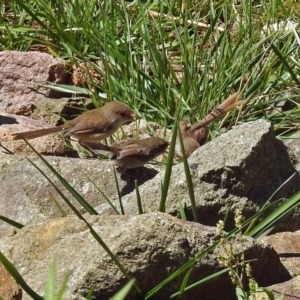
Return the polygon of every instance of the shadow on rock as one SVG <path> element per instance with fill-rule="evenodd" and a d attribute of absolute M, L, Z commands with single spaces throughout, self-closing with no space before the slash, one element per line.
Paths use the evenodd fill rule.
<path fill-rule="evenodd" d="M 0 115 L 0 126 L 7 124 L 18 124 L 17 120 L 14 118 L 6 116 Z"/>
<path fill-rule="evenodd" d="M 121 196 L 123 196 L 130 193 L 131 192 L 135 189 L 135 180 L 137 180 L 138 186 L 142 185 L 142 184 L 151 179 L 155 177 L 158 173 L 158 171 L 152 168 L 148 168 L 143 166 L 143 167 L 138 168 L 134 169 L 129 169 L 126 174 L 121 174 L 120 179 L 126 182 L 126 185 L 122 188 L 121 192 Z"/>

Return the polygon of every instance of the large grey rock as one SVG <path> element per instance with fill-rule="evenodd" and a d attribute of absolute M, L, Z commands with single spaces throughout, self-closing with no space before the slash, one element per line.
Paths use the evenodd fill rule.
<path fill-rule="evenodd" d="M 219 219 L 223 219 L 229 209 L 228 227 L 234 226 L 231 212 L 238 208 L 242 208 L 244 216 L 248 217 L 254 214 L 272 195 L 282 184 L 294 174 L 296 175 L 282 186 L 272 199 L 286 198 L 291 196 L 300 189 L 300 178 L 293 165 L 294 159 L 282 142 L 276 139 L 271 124 L 262 120 L 246 123 L 235 128 L 197 149 L 188 160 L 194 188 L 197 210 L 200 222 L 207 225 L 215 225 Z M 192 220 L 191 206 L 183 164 L 179 164 L 173 167 L 171 180 L 166 202 L 166 212 L 179 217 L 179 201 L 181 201 L 188 218 Z M 144 212 L 152 212 L 158 209 L 161 193 L 161 186 L 165 172 L 161 172 L 152 180 L 143 185 L 139 190 L 141 195 Z M 123 198 L 126 214 L 137 214 L 136 194 L 132 193 Z M 298 229 L 299 225 L 295 217 L 292 222 L 287 223 L 281 228 Z"/>
<path fill-rule="evenodd" d="M 25 228 L 19 231 L 17 235 L 0 240 L 0 249 L 13 263 L 17 267 L 27 283 L 38 293 L 43 294 L 49 267 L 55 257 L 58 261 L 58 283 L 67 273 L 71 272 L 68 288 L 64 299 L 82 299 L 94 284 L 93 299 L 107 299 L 120 289 L 126 282 L 125 277 L 102 247 L 96 242 L 84 222 L 76 218 L 69 217 L 51 220 L 42 224 Z M 86 219 L 118 259 L 128 273 L 136 279 L 136 283 L 143 293 L 148 292 L 168 276 L 217 240 L 215 228 L 180 220 L 167 214 L 157 213 L 135 216 L 90 216 Z M 249 237 L 238 238 L 238 242 L 233 236 L 230 240 L 232 255 L 239 257 L 243 252 L 246 260 L 257 259 L 251 263 L 252 273 L 259 285 L 268 285 L 288 280 L 290 276 L 281 263 L 274 249 L 263 244 L 259 244 Z M 194 289 L 186 294 L 187 299 L 193 300 L 199 299 L 200 294 L 202 300 L 211 299 L 218 300 L 235 299 L 235 289 L 228 276 L 224 274 L 216 279 Z M 218 264 L 214 253 L 210 252 L 195 263 L 188 284 L 191 284 L 222 269 Z M 183 276 L 173 280 L 156 295 L 154 299 L 168 299 L 171 295 L 179 290 Z M 140 299 L 136 292 L 132 292 L 128 299 L 132 300 Z M 31 299 L 24 293 L 24 300 Z"/>
<path fill-rule="evenodd" d="M 19 222 L 25 225 L 34 222 L 40 222 L 52 217 L 61 217 L 62 214 L 55 203 L 55 199 L 63 207 L 67 214 L 72 212 L 67 208 L 57 191 L 41 173 L 34 167 L 30 163 L 25 156 L 11 155 L 4 155 L 0 157 L 0 214 Z M 111 214 L 115 213 L 111 207 L 104 205 L 107 203 L 100 191 L 110 199 L 116 197 L 117 191 L 112 162 L 103 160 L 93 159 L 86 159 L 59 157 L 47 156 L 46 159 L 70 184 L 92 206 L 104 206 L 98 211 L 104 214 Z M 38 157 L 34 156 L 29 158 L 40 168 L 46 173 L 53 182 L 68 198 L 79 209 L 80 207 L 76 200 L 62 186 L 59 181 L 49 170 Z M 134 179 L 121 180 L 120 176 L 117 172 L 117 175 L 121 195 L 131 192 L 134 188 Z M 149 168 L 142 168 L 143 175 L 139 180 L 140 185 L 146 180 L 153 177 L 157 174 L 156 170 Z M 0 220 L 0 237 L 5 235 L 10 226 Z M 83 212 L 82 207 L 79 211 Z"/>

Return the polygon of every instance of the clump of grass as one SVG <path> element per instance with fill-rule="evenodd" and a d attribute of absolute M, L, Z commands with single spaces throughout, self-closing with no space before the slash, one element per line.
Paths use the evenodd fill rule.
<path fill-rule="evenodd" d="M 3 4 L 0 31 L 0 41 L 4 49 L 10 49 L 26 51 L 37 45 L 43 45 L 47 51 L 53 55 L 64 58 L 72 64 L 76 64 L 89 74 L 90 67 L 104 77 L 102 82 L 94 81 L 91 73 L 87 78 L 94 102 L 98 103 L 114 99 L 122 100 L 134 108 L 142 118 L 172 128 L 176 114 L 180 119 L 187 118 L 194 122 L 202 118 L 230 94 L 234 91 L 240 91 L 247 104 L 238 116 L 234 114 L 222 126 L 227 129 L 238 122 L 266 118 L 272 122 L 277 133 L 281 135 L 289 134 L 297 129 L 299 123 L 297 77 L 299 73 L 298 57 L 299 41 L 297 32 L 275 31 L 266 34 L 262 32 L 263 26 L 282 21 L 295 19 L 299 13 L 293 1 L 263 1 L 259 3 L 217 3 L 206 1 L 163 1 L 159 3 L 144 2 L 108 1 L 103 2 L 78 0 L 67 2 L 62 0 L 50 1 L 31 1 L 27 3 L 18 0 Z M 219 135 L 220 120 L 211 125 L 211 137 Z M 201 32 L 195 24 L 200 21 L 209 25 L 208 29 Z M 156 12 L 159 17 L 152 17 L 150 11 Z M 285 109 L 277 105 L 285 101 Z M 218 26 L 224 28 L 223 32 L 218 30 Z M 100 60 L 102 65 L 95 63 Z"/>

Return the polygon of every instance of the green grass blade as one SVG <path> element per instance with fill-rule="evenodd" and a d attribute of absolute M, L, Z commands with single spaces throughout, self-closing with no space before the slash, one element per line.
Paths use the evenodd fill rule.
<path fill-rule="evenodd" d="M 269 290 L 265 288 L 261 288 L 262 291 L 267 294 L 269 300 L 275 300 L 275 299 L 273 291 Z M 275 298 L 278 300 L 282 299 L 283 300 L 284 298 L 283 293 L 280 298 Z"/>
<path fill-rule="evenodd" d="M 276 47 L 274 43 L 273 44 L 272 42 L 271 47 L 274 52 L 279 58 L 282 63 L 288 71 L 293 79 L 297 84 L 298 85 L 300 85 L 300 82 L 297 76 L 294 72 L 292 68 L 287 61 L 284 56 L 285 55 L 282 55 L 281 51 Z"/>
<path fill-rule="evenodd" d="M 82 216 L 72 203 L 69 200 L 61 191 L 51 180 L 35 163 L 28 158 L 26 159 L 41 173 L 54 188 L 57 192 L 67 204 L 71 209 L 77 217 L 83 220 L 83 218 Z"/>
<path fill-rule="evenodd" d="M 122 201 L 122 198 L 120 190 L 117 176 L 115 167 L 113 168 L 114 172 L 114 177 L 116 185 L 117 193 L 120 207 L 121 211 L 121 214 L 124 215 L 125 215 L 124 209 Z"/>
<path fill-rule="evenodd" d="M 186 273 L 181 284 L 180 290 L 178 296 L 181 297 L 183 296 L 187 286 L 188 281 L 190 277 L 190 275 L 193 269 L 193 266 L 191 266 L 189 270 Z M 170 299 L 172 297 L 171 295 Z"/>
<path fill-rule="evenodd" d="M 64 210 L 62 206 L 61 206 L 57 200 L 51 192 L 49 192 L 50 198 L 54 203 L 58 209 L 61 213 L 63 217 L 66 217 L 67 215 L 66 211 Z"/>
<path fill-rule="evenodd" d="M 277 188 L 269 198 L 264 204 L 260 210 L 261 211 L 265 209 L 269 204 L 271 200 L 275 197 L 276 193 L 280 191 L 280 189 L 294 177 L 297 173 L 296 172 L 293 174 Z M 247 229 L 244 233 L 246 235 L 252 228 L 254 224 L 257 220 L 257 218 L 254 218 L 252 222 L 250 224 Z M 276 205 L 277 201 L 273 201 L 273 204 L 271 205 Z"/>
<path fill-rule="evenodd" d="M 195 196 L 194 192 L 194 188 L 190 171 L 190 169 L 187 158 L 185 154 L 185 150 L 181 132 L 182 131 L 178 130 L 178 135 L 180 143 L 184 168 L 186 178 L 186 182 L 190 200 L 191 201 L 191 205 L 193 216 L 195 222 L 199 222 L 199 219 L 196 206 Z"/>
<path fill-rule="evenodd" d="M 268 230 L 273 227 L 292 213 L 294 212 L 295 208 L 299 207 L 300 203 L 300 192 L 298 192 L 279 206 L 276 210 L 271 213 L 263 220 L 256 226 L 251 230 L 248 233 L 248 235 L 253 236 L 257 238 L 263 235 L 264 231 Z"/>
<path fill-rule="evenodd" d="M 113 260 L 115 264 L 116 264 L 123 274 L 128 280 L 131 280 L 131 276 L 129 274 L 117 258 L 108 247 L 87 221 L 85 221 L 89 228 L 91 233 L 96 240 L 108 254 Z M 134 286 L 136 290 L 139 294 L 142 294 L 141 291 L 135 283 L 134 282 Z"/>
<path fill-rule="evenodd" d="M 196 262 L 207 254 L 211 251 L 217 246 L 219 242 L 215 242 L 214 244 L 208 247 L 199 253 L 194 258 L 190 260 L 171 274 L 165 279 L 155 287 L 149 291 L 145 294 L 144 299 L 145 300 L 149 299 L 153 297 L 163 288 L 170 282 L 179 276 L 183 273 L 189 270 L 189 268 L 193 266 Z"/>
<path fill-rule="evenodd" d="M 110 256 L 115 263 L 120 269 L 124 275 L 124 276 L 130 280 L 131 278 L 125 269 L 121 264 L 116 257 L 107 246 L 101 238 L 94 230 L 90 224 L 87 221 L 67 198 L 53 183 L 45 174 L 42 170 L 41 170 L 28 158 L 27 158 L 41 173 L 54 187 L 59 194 L 64 200 L 67 204 L 72 210 L 78 218 L 85 222 L 86 224 L 89 228 L 91 233 L 95 239 L 101 246 Z M 136 285 L 136 288 L 139 293 L 140 291 Z"/>
<path fill-rule="evenodd" d="M 137 200 L 138 210 L 139 214 L 143 214 L 143 211 L 141 199 L 139 191 L 138 183 L 136 179 L 134 182 L 135 183 L 135 187 Z"/>
<path fill-rule="evenodd" d="M 171 141 L 169 148 L 169 152 L 166 165 L 164 179 L 162 186 L 162 190 L 161 197 L 158 210 L 161 212 L 165 212 L 166 203 L 168 191 L 169 186 L 171 177 L 173 163 L 174 153 L 175 155 L 176 138 L 177 134 L 178 122 L 175 122 L 173 129 L 173 131 Z"/>
<path fill-rule="evenodd" d="M 19 229 L 23 228 L 24 226 L 24 225 L 11 219 L 6 217 L 2 215 L 0 215 L 0 220 L 1 220 Z"/>
<path fill-rule="evenodd" d="M 49 273 L 47 279 L 46 287 L 45 292 L 45 297 L 44 295 L 45 300 L 55 300 L 55 284 L 57 271 L 56 270 L 56 260 L 55 258 L 50 267 Z"/>
<path fill-rule="evenodd" d="M 63 282 L 62 282 L 56 297 L 56 300 L 63 300 L 64 298 L 64 293 L 66 292 L 68 285 L 69 280 L 71 276 L 71 273 L 70 273 L 68 274 L 67 274 L 63 280 Z"/>
<path fill-rule="evenodd" d="M 62 84 L 57 84 L 49 83 L 44 85 L 42 84 L 38 84 L 38 86 L 47 88 L 48 89 L 52 90 L 66 93 L 70 94 L 75 94 L 90 95 L 91 93 L 88 89 L 79 87 L 66 85 Z"/>
<path fill-rule="evenodd" d="M 229 271 L 228 267 L 211 275 L 187 287 L 182 291 L 177 292 L 171 295 L 170 298 L 171 299 L 179 296 L 185 292 L 190 290 L 198 286 L 215 279 L 216 278 Z"/>
<path fill-rule="evenodd" d="M 103 196 L 105 200 L 110 206 L 114 211 L 115 213 L 119 215 L 120 214 L 116 207 L 115 206 L 110 200 L 107 195 L 103 192 L 91 177 L 85 172 L 81 169 L 81 171 L 86 177 L 93 185 L 96 190 Z M 71 163 L 73 163 L 75 162 L 70 160 Z"/>
<path fill-rule="evenodd" d="M 135 279 L 131 279 L 131 280 L 127 282 L 127 283 L 118 293 L 113 296 L 114 297 L 109 298 L 109 300 L 124 300 L 130 291 L 133 285 L 134 285 Z"/>
<path fill-rule="evenodd" d="M 88 293 L 85 298 L 88 300 L 92 300 L 92 297 L 95 289 L 95 285 L 93 285 L 90 289 Z"/>
<path fill-rule="evenodd" d="M 179 210 L 181 219 L 185 221 L 187 220 L 187 219 L 184 208 L 183 204 L 180 198 L 179 197 L 178 195 Z"/>

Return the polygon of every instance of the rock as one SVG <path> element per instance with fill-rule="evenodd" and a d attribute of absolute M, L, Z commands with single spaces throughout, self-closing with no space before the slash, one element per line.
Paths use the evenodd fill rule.
<path fill-rule="evenodd" d="M 62 117 L 66 120 L 70 120 L 74 118 L 83 112 L 90 109 L 94 109 L 95 107 L 90 98 L 80 97 L 65 98 L 55 99 L 41 97 L 32 101 L 35 107 L 35 108 L 30 117 L 37 120 L 41 120 L 46 123 L 54 125 L 58 125 L 62 124 Z"/>
<path fill-rule="evenodd" d="M 296 277 L 291 279 L 285 282 L 272 285 L 266 288 L 272 292 L 273 292 L 275 299 L 290 300 L 300 299 L 300 276 Z M 265 300 L 270 298 L 262 291 L 255 294 L 255 298 L 251 298 L 251 300 Z"/>
<path fill-rule="evenodd" d="M 295 163 L 295 167 L 299 174 L 300 172 L 300 132 L 297 132 L 289 138 L 284 140 L 283 141 L 283 142 L 292 152 L 295 156 L 296 158 Z"/>
<path fill-rule="evenodd" d="M 102 299 L 107 299 L 117 292 L 126 282 L 125 277 L 110 257 L 95 240 L 84 222 L 74 217 L 69 217 L 50 220 L 40 225 L 28 226 L 19 231 L 16 236 L 0 239 L 0 249 L 20 271 L 26 282 L 39 294 L 43 293 L 50 265 L 55 257 L 58 262 L 58 283 L 67 275 L 71 271 L 71 276 L 64 299 L 83 299 L 94 284 L 93 298 Z M 167 214 L 157 212 L 135 216 L 88 216 L 87 221 L 100 236 L 128 273 L 136 279 L 136 284 L 144 294 L 148 292 L 168 276 L 217 240 L 215 228 L 195 223 L 182 221 Z M 291 277 L 280 262 L 276 253 L 271 247 L 258 243 L 247 236 L 236 240 L 233 236 L 230 241 L 234 255 L 245 254 L 245 259 L 258 259 L 251 262 L 253 275 L 260 285 L 269 285 L 287 280 Z M 225 274 L 213 280 L 199 286 L 186 293 L 186 298 L 191 300 L 198 299 L 200 294 L 202 300 L 211 299 L 235 299 L 235 288 L 230 282 L 229 275 Z M 222 269 L 217 263 L 214 253 L 210 252 L 200 258 L 194 265 L 187 285 L 189 285 Z M 169 299 L 170 295 L 177 292 L 180 288 L 182 277 L 176 277 L 160 290 L 154 299 Z M 133 300 L 141 298 L 133 290 L 127 299 Z M 24 295 L 23 300 L 29 299 L 28 295 Z"/>
<path fill-rule="evenodd" d="M 272 246 L 278 254 L 281 261 L 286 268 L 290 273 L 293 276 L 300 274 L 300 264 L 299 260 L 300 246 L 300 231 L 296 231 L 294 232 L 282 232 L 278 233 L 268 236 L 262 237 L 262 241 Z"/>
<path fill-rule="evenodd" d="M 280 140 L 276 140 L 271 124 L 263 120 L 259 120 L 238 126 L 208 143 L 196 150 L 189 159 L 189 165 L 193 183 L 198 215 L 201 223 L 207 225 L 215 225 L 219 219 L 223 219 L 230 207 L 229 217 L 226 223 L 228 229 L 233 227 L 232 211 L 241 207 L 246 218 L 254 214 L 272 195 L 280 186 L 294 174 L 296 175 L 282 186 L 273 199 L 290 197 L 300 189 L 300 179 L 290 159 L 289 153 Z M 172 176 L 166 202 L 166 212 L 179 217 L 179 201 L 181 201 L 189 220 L 193 220 L 189 195 L 186 183 L 186 176 L 182 164 L 178 164 L 172 168 Z M 144 212 L 151 212 L 156 211 L 159 205 L 162 184 L 165 172 L 161 172 L 152 180 L 140 187 L 140 191 Z M 136 197 L 135 192 L 123 198 L 123 204 L 127 214 L 137 214 Z M 281 225 L 280 230 L 299 228 L 296 216 L 293 220 Z"/>
<path fill-rule="evenodd" d="M 34 109 L 33 100 L 40 95 L 51 98 L 56 98 L 64 96 L 61 92 L 54 91 L 41 86 L 39 86 L 47 82 L 60 83 L 67 83 L 67 75 L 65 63 L 64 59 L 54 58 L 50 55 L 45 53 L 35 52 L 4 51 L 0 53 L 0 66 L 1 70 L 0 77 L 1 86 L 0 91 L 0 111 L 6 112 L 19 115 L 30 115 Z"/>
<path fill-rule="evenodd" d="M 63 215 L 55 203 L 55 201 L 59 202 L 68 215 L 72 212 L 67 208 L 57 191 L 43 176 L 39 171 L 30 164 L 26 157 L 15 155 L 5 155 L 0 157 L 0 173 L 1 177 L 0 184 L 1 195 L 0 208 L 0 214 L 21 223 L 25 225 L 55 217 L 60 217 Z M 106 160 L 57 157 L 49 156 L 45 159 L 78 191 L 88 203 L 94 207 L 98 206 L 98 212 L 102 214 L 113 214 L 114 212 L 110 206 L 106 206 L 106 201 L 102 193 L 108 197 L 108 199 L 116 198 L 117 192 L 116 184 L 113 171 L 113 163 Z M 68 198 L 79 210 L 80 206 L 74 199 L 62 186 L 57 179 L 42 162 L 37 156 L 31 156 L 30 159 L 49 176 L 52 181 Z M 118 172 L 117 175 L 121 196 L 134 190 L 134 180 L 130 178 L 126 178 L 122 181 Z M 140 184 L 158 174 L 156 170 L 149 166 L 141 169 L 138 183 Z M 6 236 L 9 226 L 0 220 L 0 236 Z M 80 211 L 85 212 L 81 207 Z"/>
<path fill-rule="evenodd" d="M 4 266 L 0 263 L 0 295 L 2 299 L 7 300 L 21 300 L 22 298 L 22 291 L 16 282 L 7 271 Z"/>

